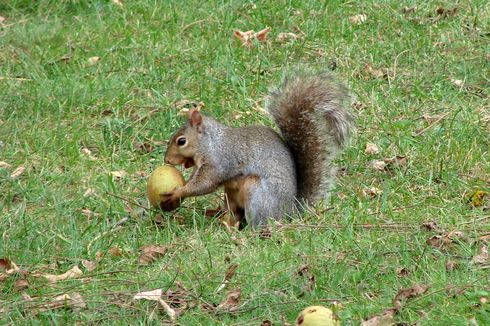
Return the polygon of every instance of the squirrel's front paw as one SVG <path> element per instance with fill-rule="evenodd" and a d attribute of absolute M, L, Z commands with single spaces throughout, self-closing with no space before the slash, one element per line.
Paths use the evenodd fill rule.
<path fill-rule="evenodd" d="M 168 193 L 160 194 L 160 206 L 162 210 L 166 211 L 170 211 L 174 210 L 179 207 L 182 197 L 182 195 L 181 190 L 180 192 L 178 188 L 173 191 Z"/>

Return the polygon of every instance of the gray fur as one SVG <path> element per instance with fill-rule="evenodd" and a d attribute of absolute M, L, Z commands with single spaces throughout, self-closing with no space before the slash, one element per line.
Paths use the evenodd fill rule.
<path fill-rule="evenodd" d="M 248 189 L 243 205 L 246 221 L 254 227 L 266 224 L 270 219 L 281 220 L 285 216 L 296 212 L 296 207 L 300 208 L 302 204 L 314 204 L 327 197 L 334 183 L 335 175 L 335 166 L 334 161 L 347 141 L 353 128 L 353 117 L 343 106 L 347 96 L 346 89 L 333 81 L 332 77 L 325 73 L 316 75 L 305 73 L 301 73 L 285 79 L 281 87 L 271 92 L 268 102 L 268 109 L 281 131 L 282 137 L 272 129 L 264 126 L 254 126 L 238 128 L 228 127 L 207 116 L 202 116 L 202 124 L 199 124 L 199 131 L 194 130 L 189 122 L 175 134 L 171 141 L 175 150 L 174 139 L 187 130 L 191 138 L 195 139 L 191 145 L 196 150 L 190 154 L 196 165 L 192 176 L 180 191 L 182 196 L 196 196 L 212 192 L 220 185 L 248 176 L 251 181 L 239 189 Z"/>
<path fill-rule="evenodd" d="M 327 199 L 335 181 L 336 168 L 334 162 L 343 147 L 347 142 L 353 130 L 353 117 L 345 108 L 348 97 L 346 88 L 335 81 L 329 73 L 314 74 L 308 71 L 304 71 L 285 78 L 281 87 L 272 91 L 268 99 L 267 108 L 273 117 L 292 153 L 296 163 L 298 188 L 298 199 L 309 204 L 314 204 L 323 199 Z"/>

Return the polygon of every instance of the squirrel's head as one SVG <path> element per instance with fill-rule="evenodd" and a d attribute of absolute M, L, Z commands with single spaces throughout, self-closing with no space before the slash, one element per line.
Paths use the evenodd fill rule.
<path fill-rule="evenodd" d="M 199 141 L 202 135 L 203 129 L 202 121 L 203 117 L 198 110 L 194 109 L 189 112 L 188 120 L 186 124 L 178 130 L 172 137 L 169 142 L 165 157 L 165 163 L 174 165 L 183 164 L 186 169 L 195 165 L 194 157 L 199 147 Z"/>

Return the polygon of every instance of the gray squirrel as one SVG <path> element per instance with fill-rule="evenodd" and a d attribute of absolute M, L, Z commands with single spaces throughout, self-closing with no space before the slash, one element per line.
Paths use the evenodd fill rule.
<path fill-rule="evenodd" d="M 165 163 L 174 165 L 183 164 L 185 168 L 194 167 L 193 173 L 185 185 L 161 196 L 163 201 L 168 203 L 175 202 L 187 197 L 203 195 L 214 192 L 219 186 L 223 185 L 226 196 L 227 205 L 238 223 L 250 225 L 255 228 L 266 224 L 271 220 L 282 220 L 285 216 L 293 214 L 305 205 L 313 205 L 327 198 L 334 184 L 336 171 L 334 161 L 347 142 L 354 128 L 354 118 L 346 108 L 347 89 L 335 80 L 329 72 L 315 73 L 301 71 L 285 77 L 281 86 L 271 91 L 268 97 L 266 106 L 280 130 L 281 134 L 268 127 L 263 126 L 231 127 L 221 124 L 211 117 L 203 115 L 197 110 L 190 110 L 187 122 L 174 133 L 170 140 L 165 156 Z"/>

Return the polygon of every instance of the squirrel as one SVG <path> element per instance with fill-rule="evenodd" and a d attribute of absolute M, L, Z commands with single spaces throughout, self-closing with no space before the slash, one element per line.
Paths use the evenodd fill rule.
<path fill-rule="evenodd" d="M 348 141 L 354 128 L 354 120 L 352 115 L 345 107 L 345 101 L 348 97 L 347 88 L 334 80 L 329 72 L 314 73 L 302 71 L 285 77 L 281 86 L 271 91 L 266 102 L 266 107 L 281 133 L 265 126 L 228 127 L 194 109 L 189 112 L 187 122 L 175 132 L 169 141 L 164 160 L 167 164 L 178 165 L 182 164 L 186 168 L 194 167 L 191 176 L 185 185 L 161 196 L 164 203 L 178 201 L 187 197 L 203 195 L 214 192 L 218 187 L 223 185 L 228 208 L 234 215 L 239 225 L 250 225 L 254 228 L 265 225 L 272 220 L 279 220 L 298 211 L 305 205 L 313 205 L 327 198 L 334 184 L 336 169 L 334 161 Z"/>

